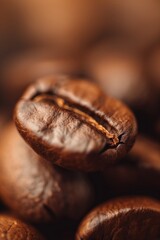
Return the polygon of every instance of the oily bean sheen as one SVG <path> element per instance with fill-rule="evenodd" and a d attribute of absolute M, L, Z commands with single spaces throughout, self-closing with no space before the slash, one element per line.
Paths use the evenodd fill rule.
<path fill-rule="evenodd" d="M 107 240 L 111 239 L 118 240 L 135 240 L 139 239 L 144 240 L 158 240 L 160 236 L 160 202 L 149 198 L 141 197 L 134 197 L 130 198 L 121 198 L 112 200 L 101 205 L 96 208 L 87 215 L 80 225 L 76 235 L 76 240 Z"/>
<path fill-rule="evenodd" d="M 2 215 L 1 213 L 0 218 L 0 240 L 44 240 L 44 238 L 33 228 L 27 224 L 19 220 L 14 217 L 7 215 Z"/>
<path fill-rule="evenodd" d="M 91 185 L 83 174 L 67 171 L 53 166 L 38 155 L 29 147 L 21 137 L 13 124 L 9 124 L 4 130 L 0 137 L 0 195 L 3 201 L 14 213 L 30 222 L 38 223 L 49 222 L 66 219 L 76 220 L 84 216 L 84 215 L 92 205 L 93 199 L 93 191 Z"/>
<path fill-rule="evenodd" d="M 53 163 L 71 169 L 76 169 L 88 171 L 102 169 L 106 166 L 113 163 L 118 159 L 125 155 L 127 151 L 131 148 L 135 139 L 137 128 L 135 119 L 131 111 L 124 105 L 120 102 L 105 95 L 98 86 L 82 79 L 71 79 L 66 76 L 58 76 L 60 77 L 49 76 L 36 82 L 28 88 L 16 106 L 14 119 L 17 127 L 21 135 L 36 152 Z"/>

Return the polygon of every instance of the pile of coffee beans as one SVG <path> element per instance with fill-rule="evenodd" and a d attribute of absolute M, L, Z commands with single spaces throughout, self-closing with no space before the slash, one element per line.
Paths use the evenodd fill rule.
<path fill-rule="evenodd" d="M 160 9 L 160 4 L 155 1 L 133 0 L 129 2 L 125 0 L 100 2 L 96 0 L 88 0 L 76 2 L 72 0 L 46 0 L 40 4 L 34 0 L 25 0 L 21 2 L 16 0 L 11 0 L 10 5 L 5 2 L 0 3 L 0 32 L 1 36 L 0 41 L 0 240 L 112 240 L 160 240 Z"/>

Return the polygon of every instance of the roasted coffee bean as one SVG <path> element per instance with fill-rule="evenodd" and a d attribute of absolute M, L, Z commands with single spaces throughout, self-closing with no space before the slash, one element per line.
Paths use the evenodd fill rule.
<path fill-rule="evenodd" d="M 154 141 L 143 136 L 139 136 L 137 139 L 135 144 L 133 148 L 126 158 L 120 164 L 115 167 L 109 168 L 103 173 L 104 179 L 106 186 L 106 193 L 108 197 L 113 197 L 121 195 L 132 194 L 132 195 L 139 194 L 145 194 L 159 198 L 160 198 L 160 144 Z"/>
<path fill-rule="evenodd" d="M 122 101 L 129 106 L 136 116 L 138 122 L 139 130 L 143 132 L 151 135 L 153 132 L 153 123 L 157 117 L 158 113 L 159 106 L 158 101 L 159 98 L 157 90 L 153 82 L 149 80 L 149 75 L 146 70 L 143 58 L 138 55 L 131 52 L 123 46 L 119 46 L 108 43 L 100 43 L 89 52 L 86 58 L 86 71 L 87 75 L 103 88 L 106 94 L 116 98 Z"/>
<path fill-rule="evenodd" d="M 112 46 L 111 44 L 103 43 L 98 45 L 89 52 L 86 61 L 86 71 L 89 76 L 97 83 L 103 88 L 106 94 L 114 97 L 123 101 L 135 111 L 150 112 L 154 112 L 158 109 L 156 103 L 158 97 L 156 93 L 155 89 L 152 83 L 147 79 L 144 67 L 143 59 L 137 55 L 129 52 L 121 46 Z"/>
<path fill-rule="evenodd" d="M 1 134 L 0 143 L 1 148 L 0 151 L 0 167 L 1 171 L 0 178 L 0 194 L 5 204 L 21 217 L 31 222 L 46 222 L 63 219 L 80 219 L 92 205 L 93 199 L 93 191 L 91 185 L 85 176 L 79 173 L 75 173 L 54 167 L 51 164 L 40 157 L 30 148 L 20 136 L 13 123 L 5 128 L 3 133 Z"/>
<path fill-rule="evenodd" d="M 44 240 L 44 238 L 33 228 L 31 226 L 12 216 L 8 215 L 1 214 L 0 217 L 0 240 Z"/>
<path fill-rule="evenodd" d="M 77 232 L 76 240 L 106 240 L 110 239 L 119 240 L 135 240 L 140 239 L 142 240 L 159 239 L 160 235 L 160 202 L 155 200 L 143 197 L 135 197 L 131 198 L 121 198 L 112 200 L 101 205 L 97 207 L 86 216 L 82 222 Z"/>
<path fill-rule="evenodd" d="M 129 154 L 130 158 L 131 158 L 132 162 L 136 163 L 136 165 L 147 168 L 154 169 L 160 171 L 160 143 L 156 142 L 155 141 L 141 135 L 139 135 L 135 144 L 133 148 Z"/>
<path fill-rule="evenodd" d="M 120 102 L 105 95 L 98 86 L 84 80 L 79 81 L 65 76 L 57 77 L 51 76 L 40 80 L 35 83 L 28 88 L 16 106 L 14 119 L 17 127 L 21 135 L 36 152 L 53 163 L 71 169 L 79 169 L 87 171 L 92 170 L 98 170 L 114 163 L 125 154 L 130 149 L 134 142 L 137 130 L 136 122 L 133 114 L 127 107 Z"/>
<path fill-rule="evenodd" d="M 42 77 L 48 74 L 73 74 L 71 75 L 79 74 L 81 70 L 80 63 L 77 59 L 54 57 L 49 51 L 35 50 L 36 51 L 32 50 L 28 51 L 22 51 L 18 53 L 14 54 L 14 56 L 8 57 L 1 65 L 0 75 L 1 77 L 1 87 L 3 100 L 4 104 L 2 104 L 6 107 L 12 108 L 20 97 L 27 86 L 33 82 L 36 78 Z"/>

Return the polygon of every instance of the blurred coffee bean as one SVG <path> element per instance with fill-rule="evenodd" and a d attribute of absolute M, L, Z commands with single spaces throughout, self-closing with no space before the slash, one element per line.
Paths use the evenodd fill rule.
<path fill-rule="evenodd" d="M 6 215 L 2 214 L 0 216 L 0 239 L 3 240 L 44 240 L 44 239 L 34 228 L 18 219 L 12 216 L 5 214 Z"/>
<path fill-rule="evenodd" d="M 110 239 L 121 240 L 135 240 L 139 239 L 143 240 L 152 239 L 158 240 L 160 236 L 160 202 L 154 199 L 149 198 L 145 197 L 127 197 L 121 198 L 113 199 L 98 206 L 89 213 L 82 221 L 77 231 L 76 240 L 82 240 L 101 239 L 106 240 Z"/>
<path fill-rule="evenodd" d="M 46 45 L 51 48 L 53 48 L 56 52 L 65 54 L 69 55 L 76 52 L 76 53 L 81 51 L 91 42 L 98 36 L 103 33 L 104 29 L 107 24 L 107 17 L 104 18 L 104 16 L 101 11 L 103 4 L 96 0 L 83 0 L 79 1 L 71 0 L 63 1 L 65 0 L 47 0 L 40 3 L 36 0 L 23 0 L 25 1 L 11 0 L 16 6 L 18 10 L 17 13 L 23 26 L 21 34 L 24 42 L 33 44 L 38 45 Z"/>
<path fill-rule="evenodd" d="M 150 79 L 157 89 L 159 92 L 159 96 L 160 94 L 160 44 L 157 45 L 153 48 L 151 49 L 150 54 L 148 58 L 148 61 L 146 67 L 147 71 L 149 75 Z"/>
<path fill-rule="evenodd" d="M 128 52 L 123 49 L 114 49 L 104 45 L 100 45 L 93 49 L 89 54 L 86 60 L 86 70 L 89 75 L 104 89 L 106 93 L 123 101 L 134 109 L 141 109 L 145 106 L 149 106 L 153 107 L 152 101 L 154 104 L 153 98 L 154 96 L 149 82 L 145 77 L 145 72 L 144 72 L 142 59 Z"/>
<path fill-rule="evenodd" d="M 139 51 L 145 49 L 155 42 L 160 35 L 160 3 L 156 0 L 130 0 L 132 1 L 123 0 L 119 1 L 115 0 L 110 1 L 86 0 L 77 1 L 69 0 L 66 1 L 62 0 L 48 0 L 40 3 L 36 0 L 26 0 L 22 1 L 16 0 L 12 0 L 12 4 L 16 6 L 17 14 L 21 24 L 21 34 L 22 42 L 27 44 L 44 45 L 49 46 L 59 53 L 71 54 L 80 52 L 97 39 L 105 35 L 113 35 L 117 38 L 123 39 L 125 43 L 129 43 L 130 47 L 136 49 Z"/>
<path fill-rule="evenodd" d="M 62 169 L 54 167 L 45 160 L 39 157 L 20 137 L 14 125 L 12 124 L 6 127 L 1 137 L 0 142 L 1 149 L 0 150 L 0 167 L 1 171 L 0 178 L 0 194 L 4 202 L 18 215 L 31 222 L 46 222 L 62 219 L 78 219 L 82 217 L 92 205 L 93 199 L 93 192 L 90 184 L 83 174 L 66 171 Z"/>
<path fill-rule="evenodd" d="M 132 53 L 123 47 L 117 46 L 116 47 L 108 45 L 102 44 L 94 48 L 88 55 L 86 59 L 86 71 L 89 76 L 97 83 L 101 86 L 101 87 L 107 94 L 123 101 L 134 111 L 138 120 L 139 129 L 144 132 L 150 132 L 152 131 L 150 127 L 153 123 L 153 119 L 157 117 L 159 107 L 158 100 L 158 94 L 157 90 L 154 85 L 150 80 L 149 82 L 148 76 L 144 67 L 143 59 Z"/>
<path fill-rule="evenodd" d="M 145 194 L 156 197 L 160 198 L 160 144 L 144 137 L 143 136 L 139 136 L 134 146 L 131 151 L 123 162 L 116 167 L 108 169 L 103 175 L 105 180 L 106 186 L 106 194 L 110 197 L 129 194 L 135 195 L 136 194 Z"/>
<path fill-rule="evenodd" d="M 136 164 L 138 166 L 155 170 L 160 171 L 160 143 L 154 141 L 150 139 L 140 135 L 137 139 L 137 140 L 130 153 L 129 154 L 129 155 L 131 158 Z"/>
<path fill-rule="evenodd" d="M 3 103 L 6 108 L 10 106 L 10 108 L 14 106 L 16 102 L 22 94 L 24 90 L 30 83 L 34 81 L 38 78 L 50 74 L 66 74 L 77 75 L 81 73 L 81 67 L 79 59 L 59 58 L 53 57 L 51 53 L 43 51 L 36 51 L 28 51 L 22 52 L 11 57 L 6 59 L 4 63 L 2 64 L 1 69 L 1 90 L 3 99 Z"/>
<path fill-rule="evenodd" d="M 111 18 L 111 28 L 116 38 L 120 37 L 123 38 L 125 43 L 131 45 L 129 46 L 139 52 L 145 50 L 155 42 L 160 36 L 160 2 L 156 0 L 129 0 L 131 1 L 125 0 L 119 0 L 121 1 L 114 0 L 109 1 L 103 1 L 104 5 L 106 8 L 106 15 L 108 11 L 108 6 L 110 6 L 109 10 Z"/>

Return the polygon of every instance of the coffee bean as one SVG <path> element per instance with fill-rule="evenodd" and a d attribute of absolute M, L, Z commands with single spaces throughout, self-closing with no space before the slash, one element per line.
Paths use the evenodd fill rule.
<path fill-rule="evenodd" d="M 102 43 L 93 48 L 88 54 L 86 61 L 86 71 L 89 76 L 97 83 L 103 88 L 106 94 L 114 97 L 123 101 L 135 111 L 138 112 L 138 111 L 145 112 L 154 112 L 157 110 L 156 105 L 157 95 L 155 89 L 153 85 L 147 78 L 144 67 L 143 59 L 137 55 L 130 52 L 122 46 L 113 46 L 108 43 Z"/>
<path fill-rule="evenodd" d="M 158 143 L 150 139 L 140 135 L 137 139 L 135 144 L 131 151 L 121 163 L 115 167 L 110 168 L 106 169 L 103 173 L 104 181 L 106 185 L 106 193 L 109 197 L 113 197 L 121 195 L 132 194 L 132 195 L 139 194 L 145 194 L 159 198 L 160 198 L 160 147 Z"/>
<path fill-rule="evenodd" d="M 160 143 L 153 140 L 149 138 L 142 136 L 144 135 L 139 135 L 135 144 L 129 155 L 134 163 L 139 166 L 141 167 L 153 169 L 160 171 Z"/>
<path fill-rule="evenodd" d="M 92 84 L 84 80 L 79 81 L 65 76 L 57 77 L 52 76 L 47 78 L 42 79 L 29 87 L 24 94 L 16 106 L 14 119 L 17 127 L 21 135 L 36 152 L 53 163 L 70 169 L 93 170 L 98 170 L 112 164 L 118 159 L 125 155 L 127 151 L 131 148 L 135 139 L 137 129 L 135 119 L 131 111 L 124 105 L 120 102 L 107 96 L 99 89 L 97 85 Z"/>
<path fill-rule="evenodd" d="M 101 43 L 96 45 L 92 50 L 88 52 L 88 56 L 86 58 L 86 71 L 87 75 L 91 78 L 104 89 L 105 93 L 122 101 L 130 107 L 133 112 L 134 112 L 138 122 L 139 130 L 146 134 L 146 133 L 151 135 L 153 132 L 151 128 L 158 114 L 159 104 L 158 100 L 159 96 L 156 88 L 154 84 L 150 79 L 146 69 L 144 60 L 141 56 L 130 51 L 123 46 L 109 43 Z"/>
<path fill-rule="evenodd" d="M 92 205 L 93 199 L 94 199 L 92 187 L 85 176 L 79 173 L 75 173 L 66 171 L 57 167 L 53 167 L 51 164 L 40 157 L 29 147 L 19 135 L 14 125 L 12 124 L 6 127 L 1 135 L 0 142 L 1 149 L 0 150 L 0 167 L 1 171 L 0 178 L 0 194 L 5 204 L 21 217 L 31 222 L 46 222 L 63 219 L 78 219 L 83 216 Z"/>
<path fill-rule="evenodd" d="M 121 239 L 126 240 L 135 240 L 139 239 L 144 240 L 155 239 L 159 239 L 160 235 L 160 202 L 149 198 L 140 197 L 121 198 L 112 200 L 101 205 L 97 207 L 86 216 L 80 225 L 76 236 L 76 240 L 92 240 L 90 239 L 99 240 L 106 240 L 110 239 L 121 240 Z"/>
<path fill-rule="evenodd" d="M 0 73 L 1 77 L 1 88 L 4 105 L 7 109 L 8 106 L 11 109 L 22 94 L 26 87 L 36 79 L 45 76 L 49 74 L 70 74 L 74 75 L 80 73 L 81 69 L 79 61 L 76 59 L 57 57 L 53 56 L 49 51 L 35 50 L 36 51 L 32 50 L 28 51 L 21 51 L 7 58 L 2 64 Z"/>
<path fill-rule="evenodd" d="M 33 228 L 31 226 L 12 216 L 8 215 L 1 214 L 0 217 L 0 240 L 43 240 L 44 238 Z"/>

